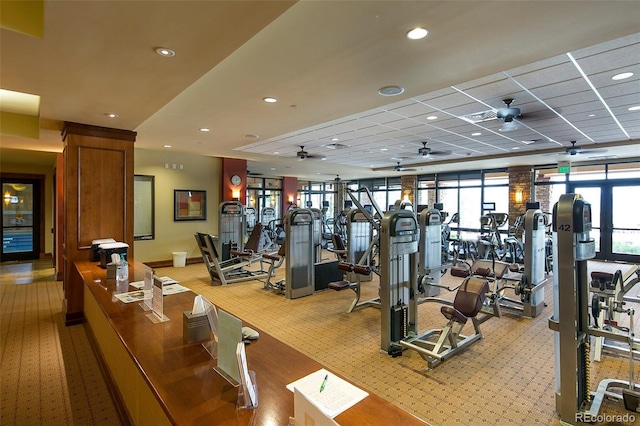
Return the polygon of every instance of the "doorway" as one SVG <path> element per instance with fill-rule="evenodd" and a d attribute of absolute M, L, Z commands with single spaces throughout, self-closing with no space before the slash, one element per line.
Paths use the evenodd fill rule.
<path fill-rule="evenodd" d="M 596 258 L 609 261 L 640 262 L 640 216 L 635 208 L 635 200 L 640 190 L 640 182 L 636 181 L 628 182 L 617 182 L 608 181 L 597 184 L 584 182 L 576 183 L 570 183 L 568 192 L 581 194 L 584 199 L 592 205 L 592 229 L 591 236 L 596 240 Z"/>
<path fill-rule="evenodd" d="M 1 179 L 2 185 L 2 226 L 1 231 L 3 244 L 0 254 L 0 261 L 30 260 L 39 259 L 41 250 L 42 232 L 41 215 L 44 178 L 9 177 L 3 175 Z"/>

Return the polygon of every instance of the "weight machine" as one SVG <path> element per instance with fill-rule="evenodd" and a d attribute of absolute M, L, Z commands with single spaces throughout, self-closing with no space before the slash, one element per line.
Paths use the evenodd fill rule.
<path fill-rule="evenodd" d="M 590 204 L 583 200 L 579 194 L 563 194 L 553 208 L 554 253 L 553 257 L 554 314 L 549 320 L 549 327 L 554 331 L 556 408 L 562 423 L 574 425 L 579 421 L 592 421 L 596 419 L 605 395 L 609 398 L 623 399 L 627 409 L 638 410 L 640 398 L 640 388 L 633 383 L 633 356 L 630 352 L 630 381 L 611 379 L 601 381 L 596 392 L 591 392 L 589 372 L 590 365 L 590 336 L 601 336 L 614 340 L 628 343 L 631 352 L 633 348 L 633 309 L 624 309 L 620 303 L 614 308 L 630 316 L 630 327 L 626 329 L 618 327 L 627 334 L 602 330 L 589 326 L 588 306 L 589 284 L 587 269 L 587 261 L 595 256 L 595 241 L 590 237 L 591 225 L 591 211 Z M 609 390 L 614 388 L 623 388 L 622 395 Z"/>
<path fill-rule="evenodd" d="M 620 312 L 615 308 L 628 301 L 640 302 L 636 299 L 626 295 L 640 280 L 640 269 L 638 265 L 610 262 L 588 261 L 588 275 L 591 279 L 590 284 L 590 289 L 592 293 L 591 306 L 591 313 L 594 320 L 593 327 L 607 330 L 618 324 L 620 319 Z M 603 350 L 619 353 L 629 353 L 629 348 L 612 342 L 608 342 L 603 336 L 595 337 L 594 360 L 600 362 Z M 635 350 L 634 356 L 640 356 L 640 351 Z M 634 343 L 638 343 L 637 338 Z"/>
<path fill-rule="evenodd" d="M 237 201 L 225 201 L 219 204 L 219 232 L 218 251 L 220 254 L 220 261 L 230 260 L 232 251 L 243 251 L 244 247 L 244 239 L 246 226 L 245 217 L 242 204 Z"/>
<path fill-rule="evenodd" d="M 314 260 L 314 240 L 313 235 L 314 221 L 312 211 L 307 209 L 293 209 L 287 213 L 285 218 L 286 246 L 285 254 L 286 260 L 285 298 L 292 299 L 306 296 L 314 293 L 315 273 L 313 258 Z"/>
<path fill-rule="evenodd" d="M 545 273 L 546 251 L 546 238 L 545 215 L 540 209 L 528 209 L 524 216 L 524 270 L 519 273 L 510 272 L 504 277 L 507 282 L 515 282 L 515 284 L 506 286 L 512 288 L 517 296 L 521 296 L 519 301 L 505 297 L 500 297 L 500 302 L 503 307 L 521 312 L 525 317 L 534 318 L 543 310 L 546 305 L 544 299 L 544 287 L 547 282 Z"/>
<path fill-rule="evenodd" d="M 372 250 L 378 238 L 374 239 L 373 226 L 367 217 L 358 209 L 351 209 L 347 215 L 347 245 L 342 251 L 339 247 L 344 245 L 339 235 L 334 233 L 334 251 L 341 261 L 337 267 L 346 274 L 346 280 L 330 283 L 329 288 L 339 291 L 348 288 L 355 292 L 355 297 L 347 311 L 348 314 L 357 308 L 370 306 L 379 307 L 380 303 L 379 297 L 360 302 L 361 292 L 361 281 L 371 281 L 371 273 L 374 262 Z"/>
<path fill-rule="evenodd" d="M 442 216 L 440 211 L 436 209 L 423 209 L 419 216 L 419 231 L 420 229 L 418 273 L 420 277 L 418 278 L 417 291 L 426 297 L 433 297 L 440 294 L 441 272 L 450 266 L 442 263 Z M 420 303 L 416 293 L 415 299 Z"/>
<path fill-rule="evenodd" d="M 406 337 L 410 331 L 415 332 L 416 322 L 410 315 L 409 305 L 411 290 L 416 287 L 417 273 L 417 258 L 419 234 L 418 224 L 412 211 L 401 210 L 386 212 L 382 218 L 380 230 L 380 297 L 381 319 L 381 352 L 396 356 L 402 354 L 402 349 L 397 343 Z"/>

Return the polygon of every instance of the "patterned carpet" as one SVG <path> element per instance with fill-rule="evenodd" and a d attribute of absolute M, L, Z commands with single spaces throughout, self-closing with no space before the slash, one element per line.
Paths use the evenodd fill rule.
<path fill-rule="evenodd" d="M 46 425 L 117 425 L 121 424 L 84 328 L 80 326 L 65 327 L 62 311 L 63 290 L 61 281 L 56 283 L 51 261 L 0 264 L 0 345 L 1 349 L 0 368 L 1 379 L 0 400 L 0 422 L 3 426 Z"/>
<path fill-rule="evenodd" d="M 396 359 L 380 352 L 380 310 L 370 307 L 346 313 L 355 293 L 348 291 L 323 291 L 304 298 L 289 300 L 263 288 L 262 282 L 250 281 L 224 286 L 212 285 L 204 264 L 195 264 L 180 268 L 158 268 L 156 275 L 172 277 L 198 294 L 202 294 L 218 306 L 308 355 L 362 387 L 394 403 L 435 426 L 458 424 L 467 425 L 560 425 L 555 410 L 553 336 L 546 323 L 553 310 L 551 284 L 544 290 L 548 306 L 537 318 L 529 319 L 506 313 L 500 318 L 492 318 L 480 326 L 485 337 L 431 371 L 426 371 L 426 363 L 416 352 L 408 351 Z M 54 425 L 116 425 L 120 423 L 83 327 L 64 327 L 61 310 L 62 283 L 53 281 L 53 269 L 32 264 L 1 264 L 0 268 L 1 348 L 1 425 L 49 424 Z M 628 379 L 628 359 L 607 353 L 599 363 L 592 362 L 591 379 L 593 388 L 604 378 Z M 419 331 L 438 328 L 446 323 L 436 303 L 426 303 L 419 306 Z M 608 415 L 628 413 L 619 405 L 607 401 L 600 412 Z M 377 294 L 377 281 L 363 283 L 363 300 Z M 596 424 L 619 425 L 640 424 L 640 416 L 633 422 L 604 421 Z M 457 283 L 459 278 L 445 277 L 444 283 Z M 640 368 L 636 363 L 636 378 L 640 377 Z M 281 267 L 279 277 L 285 273 Z"/>

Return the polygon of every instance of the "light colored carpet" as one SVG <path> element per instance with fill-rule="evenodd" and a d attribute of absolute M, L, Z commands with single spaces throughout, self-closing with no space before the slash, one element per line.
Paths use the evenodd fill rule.
<path fill-rule="evenodd" d="M 559 425 L 555 410 L 554 383 L 553 334 L 548 328 L 547 319 L 551 315 L 552 297 L 550 285 L 544 290 L 549 306 L 535 320 L 507 314 L 500 318 L 492 318 L 482 325 L 483 339 L 431 371 L 426 371 L 426 362 L 414 352 L 408 351 L 396 359 L 380 353 L 380 311 L 375 308 L 367 308 L 346 314 L 354 293 L 348 290 L 337 292 L 329 290 L 291 301 L 264 289 L 261 282 L 251 281 L 224 286 L 212 285 L 203 263 L 181 268 L 159 268 L 156 273 L 174 278 L 197 293 L 204 295 L 221 308 L 240 317 L 322 363 L 336 372 L 434 425 Z M 55 282 L 50 264 L 0 264 L 0 374 L 0 425 L 116 425 L 120 424 L 83 326 L 64 327 L 61 309 L 62 283 Z M 599 363 L 591 362 L 592 387 L 605 378 L 628 378 L 628 361 L 624 357 L 609 354 Z M 445 322 L 437 304 L 424 304 L 419 307 L 420 331 L 441 327 Z M 619 404 L 605 403 L 600 414 L 628 414 Z M 363 283 L 366 298 L 377 294 L 377 281 Z M 633 422 L 602 421 L 598 425 L 621 425 L 640 424 L 640 417 Z M 640 377 L 640 372 L 636 363 L 636 377 Z"/>
<path fill-rule="evenodd" d="M 55 281 L 54 271 L 50 261 L 0 264 L 0 345 L 1 349 L 0 368 L 1 377 L 0 402 L 0 425 L 120 425 L 119 419 L 83 326 L 65 327 L 62 311 L 62 283 Z"/>
<path fill-rule="evenodd" d="M 538 318 L 530 319 L 507 313 L 500 318 L 492 318 L 480 326 L 485 338 L 430 371 L 426 371 L 426 363 L 415 351 L 405 351 L 401 357 L 393 358 L 380 352 L 380 311 L 372 306 L 346 314 L 354 294 L 351 290 L 336 291 L 326 290 L 307 297 L 291 300 L 264 289 L 261 282 L 251 281 L 224 286 L 212 285 L 204 264 L 196 264 L 181 268 L 163 268 L 156 271 L 157 275 L 167 275 L 178 280 L 198 294 L 202 294 L 218 306 L 256 326 L 353 381 L 435 426 L 456 424 L 473 425 L 545 425 L 560 424 L 555 411 L 553 333 L 548 327 L 548 318 L 552 313 L 552 284 L 545 287 L 545 296 L 548 306 Z M 593 391 L 602 378 L 628 379 L 628 361 L 623 356 L 606 355 L 601 363 L 592 362 L 591 377 Z M 437 303 L 426 303 L 419 306 L 419 331 L 442 327 L 446 322 Z M 364 299 L 377 296 L 377 277 L 371 282 L 363 283 Z M 601 413 L 625 413 L 624 407 L 608 404 L 602 408 Z M 443 283 L 457 283 L 460 279 L 446 275 Z M 444 290 L 443 298 L 453 297 Z M 284 271 L 281 267 L 278 278 L 282 278 Z M 602 424 L 630 424 L 624 422 Z M 636 378 L 640 372 L 636 365 Z M 470 324 L 464 330 L 469 332 Z"/>

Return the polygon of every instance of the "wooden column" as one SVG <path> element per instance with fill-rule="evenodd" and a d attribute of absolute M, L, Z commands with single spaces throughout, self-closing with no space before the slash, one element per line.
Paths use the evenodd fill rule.
<path fill-rule="evenodd" d="M 62 135 L 64 143 L 64 269 L 63 276 L 65 325 L 71 325 L 84 322 L 83 306 L 84 286 L 82 279 L 74 271 L 73 263 L 81 260 L 90 261 L 91 243 L 94 239 L 111 238 L 129 244 L 129 258 L 133 259 L 133 197 L 134 151 L 135 132 L 66 122 Z"/>

